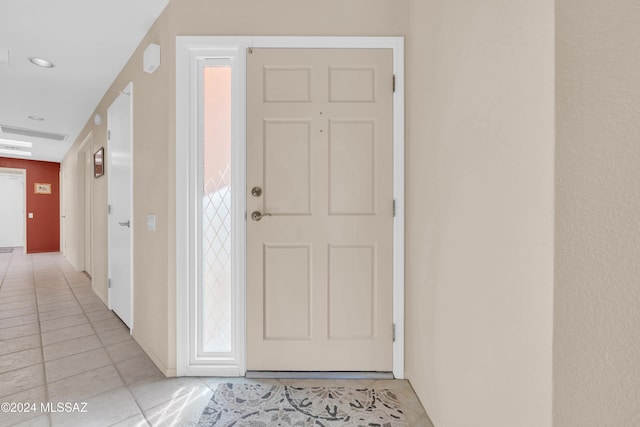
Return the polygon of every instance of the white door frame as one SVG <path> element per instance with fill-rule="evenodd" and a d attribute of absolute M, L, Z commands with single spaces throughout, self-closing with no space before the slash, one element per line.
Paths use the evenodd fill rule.
<path fill-rule="evenodd" d="M 396 77 L 393 104 L 393 146 L 394 160 L 393 183 L 395 206 L 394 231 L 394 248 L 393 319 L 395 327 L 395 340 L 393 344 L 393 373 L 396 378 L 404 378 L 404 37 L 257 37 L 177 36 L 176 41 L 176 318 L 177 375 L 224 375 L 243 376 L 246 370 L 245 339 L 245 268 L 246 224 L 245 220 L 246 140 L 245 130 L 246 116 L 246 49 L 257 48 L 388 48 L 393 50 L 393 72 Z M 233 238 L 241 244 L 236 245 L 233 254 L 235 261 L 233 269 L 236 279 L 239 315 L 238 331 L 241 335 L 242 355 L 231 370 L 228 366 L 196 365 L 190 364 L 188 350 L 189 342 L 190 290 L 197 276 L 193 260 L 198 253 L 192 238 L 195 228 L 194 183 L 190 165 L 196 165 L 198 125 L 197 112 L 198 105 L 196 92 L 198 61 L 204 58 L 234 57 L 236 61 L 236 70 L 240 72 L 239 84 L 231 95 L 237 107 L 232 113 L 237 114 L 238 138 L 233 140 L 232 155 L 232 170 L 234 186 L 235 207 L 233 217 L 241 226 Z"/>

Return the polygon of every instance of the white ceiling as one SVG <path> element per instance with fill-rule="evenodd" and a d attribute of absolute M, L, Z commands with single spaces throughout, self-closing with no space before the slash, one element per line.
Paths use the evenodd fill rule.
<path fill-rule="evenodd" d="M 122 69 L 141 40 L 170 0 L 0 0 L 0 125 L 68 135 L 65 141 L 60 142 L 47 139 L 26 137 L 0 132 L 0 139 L 33 142 L 32 157 L 4 154 L 0 156 L 60 162 L 75 140 L 106 91 Z M 55 69 L 38 68 L 27 60 L 32 56 L 45 58 L 55 64 Z M 3 54 L 8 49 L 10 66 L 3 65 Z M 29 120 L 28 115 L 43 116 L 45 121 Z"/>

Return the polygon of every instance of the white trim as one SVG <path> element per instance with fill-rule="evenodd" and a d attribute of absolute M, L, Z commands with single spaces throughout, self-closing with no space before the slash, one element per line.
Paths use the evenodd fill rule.
<path fill-rule="evenodd" d="M 182 285 L 193 280 L 192 262 L 189 257 L 188 235 L 193 230 L 187 209 L 189 201 L 190 179 L 187 172 L 190 157 L 194 155 L 187 147 L 186 141 L 193 137 L 190 120 L 195 114 L 195 104 L 189 95 L 195 93 L 194 80 L 189 74 L 192 57 L 199 55 L 206 55 L 210 52 L 235 52 L 241 81 L 238 87 L 241 108 L 236 112 L 242 121 L 242 136 L 239 140 L 237 158 L 246 159 L 244 127 L 246 119 L 246 48 L 389 48 L 393 50 L 393 71 L 396 77 L 396 92 L 394 96 L 393 138 L 394 152 L 394 198 L 396 202 L 396 215 L 394 221 L 394 249 L 393 320 L 396 326 L 396 340 L 393 345 L 393 373 L 396 378 L 404 378 L 404 37 L 253 37 L 177 36 L 176 41 L 176 221 L 176 259 L 177 375 L 214 375 L 187 366 L 188 331 L 186 321 L 188 314 L 189 291 Z M 246 167 L 244 161 L 232 166 L 236 188 L 245 189 Z M 242 335 L 244 340 L 245 285 L 244 270 L 238 267 L 237 272 L 242 295 Z M 241 256 L 244 264 L 244 248 L 235 247 L 234 256 Z M 238 236 L 240 242 L 245 242 L 246 231 L 244 225 Z M 245 375 L 245 356 L 238 370 L 238 375 Z M 244 218 L 244 205 L 241 212 Z"/>
<path fill-rule="evenodd" d="M 190 144 L 184 141 L 189 141 L 191 137 L 191 130 L 188 125 L 190 117 L 195 114 L 193 106 L 190 100 L 190 94 L 195 93 L 194 81 L 189 75 L 189 46 L 178 38 L 176 42 L 176 140 L 175 144 L 176 160 L 176 244 L 176 376 L 186 376 L 188 353 L 188 330 L 187 319 L 189 311 L 188 306 L 190 295 L 188 286 L 183 285 L 192 282 L 188 251 L 191 221 L 188 210 L 184 207 L 188 206 L 189 196 L 186 190 L 191 189 L 189 177 L 187 173 L 190 155 Z"/>
<path fill-rule="evenodd" d="M 244 86 L 245 54 L 239 47 L 227 47 L 193 46 L 177 37 L 176 102 L 177 107 L 176 130 L 176 252 L 177 375 L 214 376 L 244 376 L 245 365 L 245 329 L 244 276 L 245 256 L 244 252 L 245 232 L 244 220 L 245 204 L 245 110 L 245 90 Z M 201 215 L 199 185 L 201 181 L 200 149 L 202 117 L 199 117 L 201 101 L 201 67 L 227 63 L 232 68 L 232 145 L 231 149 L 232 209 L 232 280 L 234 284 L 232 296 L 232 325 L 234 323 L 232 352 L 227 355 L 205 357 L 198 354 L 198 346 L 193 331 L 197 330 L 195 315 L 196 285 L 199 281 L 200 272 L 198 261 L 201 257 L 199 239 L 195 238 Z"/>
<path fill-rule="evenodd" d="M 395 378 L 404 379 L 404 352 L 405 348 L 404 331 L 404 310 L 405 306 L 404 287 L 404 247 L 405 240 L 404 215 L 404 195 L 405 187 L 404 180 L 405 172 L 404 165 L 405 161 L 404 152 L 405 130 L 404 115 L 404 42 L 403 38 L 397 38 L 393 53 L 393 64 L 395 79 L 394 112 L 393 125 L 394 175 L 394 193 L 395 207 L 394 230 L 394 268 L 393 305 L 393 319 L 395 326 L 395 339 L 393 347 L 393 371 Z"/>

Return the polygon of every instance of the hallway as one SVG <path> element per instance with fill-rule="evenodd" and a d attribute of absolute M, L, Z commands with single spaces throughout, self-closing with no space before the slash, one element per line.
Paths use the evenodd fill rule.
<path fill-rule="evenodd" d="M 35 411 L 16 413 L 0 412 L 0 426 L 173 426 L 195 425 L 218 384 L 222 382 L 252 381 L 243 379 L 197 378 L 191 377 L 165 378 L 130 335 L 128 330 L 91 290 L 89 279 L 82 273 L 76 272 L 60 253 L 23 254 L 20 248 L 11 253 L 0 253 L 0 393 L 0 403 L 35 403 Z M 407 381 L 376 381 L 376 386 L 392 389 L 403 403 L 410 426 L 430 426 L 427 416 Z M 41 410 L 41 402 L 80 404 L 74 409 L 87 411 L 70 413 Z M 372 381 L 332 381 L 331 385 L 359 386 L 372 385 Z M 310 381 L 265 381 L 275 383 L 306 384 Z"/>

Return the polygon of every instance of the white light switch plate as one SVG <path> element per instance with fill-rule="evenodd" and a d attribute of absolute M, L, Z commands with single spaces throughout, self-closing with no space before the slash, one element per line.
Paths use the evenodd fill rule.
<path fill-rule="evenodd" d="M 28 217 L 29 219 L 33 219 L 34 218 L 34 214 L 30 212 L 29 214 L 28 212 Z"/>
<path fill-rule="evenodd" d="M 146 223 L 147 225 L 147 229 L 150 231 L 156 231 L 156 215 L 152 214 L 148 215 L 147 214 L 147 219 Z"/>

